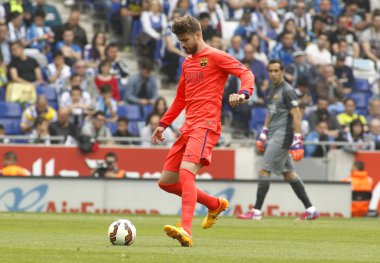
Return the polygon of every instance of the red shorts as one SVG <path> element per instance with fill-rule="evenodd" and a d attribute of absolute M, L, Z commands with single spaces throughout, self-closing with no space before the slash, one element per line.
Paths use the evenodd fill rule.
<path fill-rule="evenodd" d="M 190 162 L 207 166 L 211 163 L 212 151 L 219 139 L 220 135 L 212 130 L 204 128 L 198 128 L 192 131 L 187 131 L 181 134 L 177 140 L 173 145 L 166 158 L 165 164 L 163 170 L 170 171 L 179 171 L 180 167 L 182 161 Z"/>

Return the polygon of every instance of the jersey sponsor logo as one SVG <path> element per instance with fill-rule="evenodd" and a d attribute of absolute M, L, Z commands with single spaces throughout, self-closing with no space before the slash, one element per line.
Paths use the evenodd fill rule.
<path fill-rule="evenodd" d="M 202 58 L 200 62 L 200 64 L 202 67 L 206 67 L 208 63 L 208 58 Z"/>
<path fill-rule="evenodd" d="M 186 72 L 185 76 L 186 82 L 186 84 L 192 84 L 196 85 L 202 83 L 204 80 L 204 75 L 203 71 L 197 72 Z"/>

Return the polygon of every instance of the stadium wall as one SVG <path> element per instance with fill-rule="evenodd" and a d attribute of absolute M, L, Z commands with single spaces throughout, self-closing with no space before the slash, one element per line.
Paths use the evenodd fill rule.
<path fill-rule="evenodd" d="M 64 213 L 106 213 L 129 214 L 179 214 L 181 203 L 178 197 L 162 191 L 158 188 L 156 180 L 150 179 L 143 180 L 139 179 L 107 179 L 47 177 L 43 178 L 33 177 L 0 177 L 0 211 L 35 212 Z M 351 199 L 351 189 L 350 184 L 337 182 L 324 183 L 320 182 L 306 182 L 307 190 L 311 199 L 323 216 L 334 217 L 350 217 Z M 198 182 L 198 187 L 214 195 L 225 197 L 230 200 L 230 208 L 225 214 L 230 215 L 235 215 L 252 208 L 258 182 L 254 180 L 247 181 L 241 180 L 227 180 L 212 181 L 202 180 Z M 271 190 L 268 194 L 263 210 L 266 215 L 273 216 L 298 216 L 305 210 L 289 185 L 283 182 L 272 182 Z M 207 212 L 205 207 L 197 205 L 196 210 L 196 215 L 203 215 Z"/>

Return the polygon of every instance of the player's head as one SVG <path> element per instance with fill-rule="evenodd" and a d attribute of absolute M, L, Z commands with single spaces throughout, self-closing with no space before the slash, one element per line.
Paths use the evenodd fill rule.
<path fill-rule="evenodd" d="M 365 167 L 364 163 L 361 161 L 355 161 L 352 166 L 351 171 L 364 171 Z"/>
<path fill-rule="evenodd" d="M 13 165 L 13 164 L 17 164 L 17 157 L 16 153 L 12 151 L 10 151 L 6 152 L 3 156 L 3 162 L 4 166 Z"/>
<path fill-rule="evenodd" d="M 188 15 L 178 18 L 174 21 L 172 32 L 177 35 L 177 37 L 180 42 L 182 47 L 187 54 L 196 54 L 198 50 L 198 44 L 203 41 L 200 23 L 197 19 L 191 16 Z"/>
<path fill-rule="evenodd" d="M 279 84 L 283 81 L 284 77 L 284 67 L 281 61 L 279 60 L 270 60 L 267 67 L 270 79 L 274 85 L 278 85 Z"/>

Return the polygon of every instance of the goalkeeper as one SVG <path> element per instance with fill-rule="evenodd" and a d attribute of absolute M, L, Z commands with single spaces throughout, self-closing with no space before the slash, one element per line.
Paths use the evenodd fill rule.
<path fill-rule="evenodd" d="M 266 99 L 266 103 L 268 110 L 263 129 L 257 140 L 256 145 L 259 152 L 264 153 L 263 164 L 259 173 L 259 180 L 256 198 L 256 202 L 252 210 L 237 216 L 240 219 L 249 219 L 260 220 L 262 216 L 262 207 L 270 185 L 269 178 L 272 172 L 277 175 L 282 175 L 285 181 L 289 182 L 296 195 L 302 202 L 306 209 L 306 212 L 302 214 L 301 219 L 306 220 L 313 220 L 318 218 L 319 214 L 311 203 L 305 189 L 302 181 L 295 172 L 293 160 L 298 162 L 303 158 L 304 154 L 301 132 L 301 115 L 297 96 L 293 87 L 284 80 L 284 68 L 281 62 L 277 60 L 271 60 L 268 65 L 268 71 L 271 83 Z"/>

